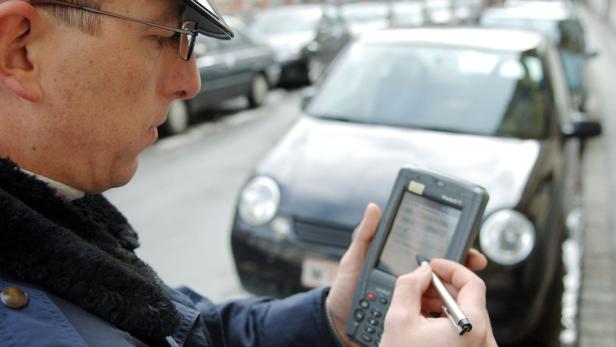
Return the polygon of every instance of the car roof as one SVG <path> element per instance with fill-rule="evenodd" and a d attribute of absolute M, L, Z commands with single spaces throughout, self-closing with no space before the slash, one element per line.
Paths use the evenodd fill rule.
<path fill-rule="evenodd" d="M 573 16 L 573 13 L 568 4 L 556 1 L 534 1 L 522 2 L 516 1 L 505 7 L 490 8 L 485 10 L 482 16 L 488 18 L 511 18 L 559 21 L 565 20 Z"/>
<path fill-rule="evenodd" d="M 453 46 L 484 49 L 506 51 L 520 52 L 541 47 L 545 39 L 539 34 L 534 32 L 514 29 L 453 27 L 447 28 L 423 28 L 391 29 L 365 33 L 359 40 L 367 44 L 391 43 L 402 44 L 409 44 L 432 45 Z"/>

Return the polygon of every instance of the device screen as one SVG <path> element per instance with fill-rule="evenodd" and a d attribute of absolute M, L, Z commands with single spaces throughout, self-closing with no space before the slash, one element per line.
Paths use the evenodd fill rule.
<path fill-rule="evenodd" d="M 462 211 L 448 205 L 405 191 L 384 247 L 379 258 L 377 268 L 395 276 L 400 276 L 413 271 L 418 266 L 415 258 L 417 254 L 421 255 L 430 259 L 445 257 L 449 243 L 458 223 Z"/>

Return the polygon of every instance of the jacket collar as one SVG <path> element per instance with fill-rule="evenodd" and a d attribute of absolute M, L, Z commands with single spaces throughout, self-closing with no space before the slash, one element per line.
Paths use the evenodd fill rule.
<path fill-rule="evenodd" d="M 33 176 L 40 181 L 45 182 L 51 188 L 61 197 L 65 198 L 66 200 L 71 201 L 85 197 L 85 192 L 74 188 L 67 185 L 58 181 L 51 179 L 42 175 L 37 174 L 21 168 L 21 171 L 25 173 Z"/>
<path fill-rule="evenodd" d="M 151 345 L 156 346 L 167 336 L 172 334 L 179 322 L 178 313 L 166 294 L 164 286 L 152 269 L 135 255 L 134 251 L 138 246 L 137 235 L 124 217 L 101 195 L 87 195 L 71 202 L 59 197 L 46 183 L 24 173 L 11 161 L 0 158 L 0 268 L 21 280 L 38 285 L 115 325 Z"/>

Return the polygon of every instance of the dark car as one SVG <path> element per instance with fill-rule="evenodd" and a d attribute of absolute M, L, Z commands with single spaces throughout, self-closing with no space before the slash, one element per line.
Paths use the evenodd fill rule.
<path fill-rule="evenodd" d="M 487 9 L 483 14 L 481 20 L 481 26 L 514 28 L 538 31 L 552 40 L 558 47 L 568 84 L 570 90 L 578 107 L 583 109 L 587 98 L 587 90 L 584 79 L 584 69 L 589 59 L 593 57 L 595 53 L 588 51 L 583 25 L 577 16 L 574 7 L 570 3 L 562 1 L 509 1 L 505 7 Z"/>
<path fill-rule="evenodd" d="M 272 47 L 276 51 L 277 61 L 282 65 L 281 84 L 314 83 L 318 80 L 327 66 L 347 43 L 350 39 L 350 32 L 341 16 L 339 8 L 331 5 L 293 5 L 272 8 L 256 13 L 250 23 L 251 32 Z"/>
<path fill-rule="evenodd" d="M 201 77 L 201 89 L 198 95 L 187 101 L 174 101 L 170 106 L 167 122 L 162 126 L 162 130 L 170 134 L 177 134 L 183 132 L 188 128 L 191 116 L 202 110 L 216 105 L 226 100 L 240 96 L 245 96 L 250 107 L 258 107 L 264 102 L 270 88 L 277 84 L 280 73 L 280 65 L 276 62 L 273 50 L 266 45 L 258 42 L 252 38 L 242 22 L 233 17 L 224 17 L 236 35 L 234 39 L 227 41 L 218 40 L 199 35 L 195 47 L 195 51 L 197 58 L 197 64 Z"/>
<path fill-rule="evenodd" d="M 231 237 L 232 249 L 239 278 L 246 289 L 259 294 L 282 295 L 330 283 L 340 257 L 350 242 L 352 232 L 361 219 L 363 210 L 370 201 L 384 207 L 399 168 L 407 164 L 430 168 L 462 178 L 485 187 L 491 195 L 476 247 L 491 259 L 488 268 L 480 273 L 488 287 L 488 306 L 497 338 L 501 345 L 538 338 L 541 346 L 551 346 L 545 340 L 557 338 L 558 328 L 550 330 L 545 325 L 559 325 L 561 278 L 561 243 L 567 235 L 564 223 L 575 199 L 580 139 L 599 134 L 601 126 L 573 110 L 557 53 L 552 44 L 536 33 L 493 29 L 433 29 L 382 30 L 362 36 L 337 59 L 315 95 L 306 105 L 304 116 L 258 166 L 239 196 Z"/>

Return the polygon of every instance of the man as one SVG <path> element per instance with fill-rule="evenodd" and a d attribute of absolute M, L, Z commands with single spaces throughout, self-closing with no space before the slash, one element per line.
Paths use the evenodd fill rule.
<path fill-rule="evenodd" d="M 138 154 L 157 139 L 156 127 L 165 121 L 166 109 L 172 100 L 191 98 L 201 87 L 191 46 L 198 33 L 226 39 L 233 35 L 210 5 L 196 0 L 50 0 L 46 1 L 0 0 L 0 346 L 321 346 L 352 345 L 344 332 L 352 296 L 364 257 L 381 214 L 376 206 L 370 205 L 351 245 L 341 262 L 340 273 L 331 289 L 318 289 L 282 300 L 250 299 L 217 306 L 189 289 L 174 290 L 165 286 L 148 266 L 136 257 L 137 236 L 125 219 L 100 193 L 127 183 L 135 174 Z M 463 266 L 443 260 L 436 260 L 399 279 L 387 318 L 381 346 L 495 346 L 485 305 L 484 282 Z M 446 318 L 426 318 L 422 313 L 438 310 L 441 303 L 429 289 L 432 268 L 456 292 L 458 302 L 473 323 L 473 330 L 461 338 Z M 486 258 L 472 250 L 466 263 L 471 269 L 485 268 Z"/>

